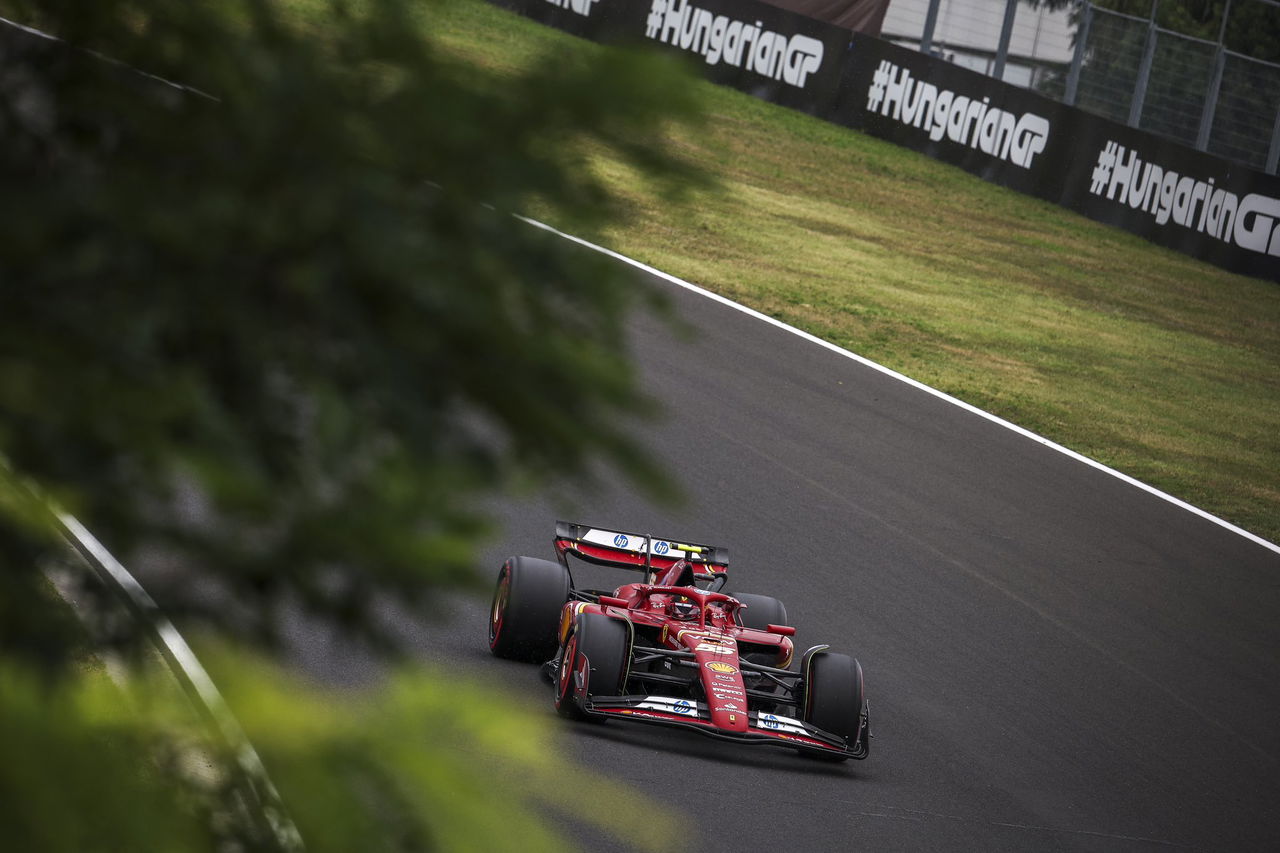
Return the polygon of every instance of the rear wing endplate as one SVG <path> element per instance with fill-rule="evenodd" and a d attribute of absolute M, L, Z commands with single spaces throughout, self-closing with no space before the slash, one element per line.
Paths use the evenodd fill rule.
<path fill-rule="evenodd" d="M 670 567 L 680 560 L 686 560 L 695 565 L 695 570 L 703 573 L 724 572 L 728 565 L 728 549 L 724 548 L 657 537 L 647 534 L 630 533 L 561 521 L 557 521 L 555 543 L 557 555 L 563 564 L 569 554 L 593 563 L 645 571 L 659 571 Z"/>

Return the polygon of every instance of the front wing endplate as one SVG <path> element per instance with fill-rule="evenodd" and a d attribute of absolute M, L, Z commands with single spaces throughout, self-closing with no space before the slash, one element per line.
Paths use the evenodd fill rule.
<path fill-rule="evenodd" d="M 583 710 L 592 715 L 689 729 L 711 737 L 742 743 L 772 745 L 825 754 L 837 754 L 857 759 L 865 757 L 865 751 L 850 744 L 843 738 L 794 718 L 750 710 L 747 732 L 723 730 L 712 723 L 708 706 L 704 703 L 670 697 L 636 696 L 588 697 Z"/>

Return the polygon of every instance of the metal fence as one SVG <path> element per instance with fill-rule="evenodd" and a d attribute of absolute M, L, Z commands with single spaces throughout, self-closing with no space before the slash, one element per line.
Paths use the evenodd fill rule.
<path fill-rule="evenodd" d="M 1011 6 L 999 0 L 891 0 L 881 32 L 882 37 L 906 46 L 923 50 L 959 65 L 1022 87 L 1038 89 L 1050 78 L 1064 78 L 1071 59 L 1073 26 L 1066 14 L 1043 7 Z M 996 68 L 1002 58 L 1004 66 Z M 1001 54 L 1002 42 L 1007 45 Z"/>
<path fill-rule="evenodd" d="M 1100 0 L 1105 6 L 1081 0 L 1053 9 L 1048 3 L 1019 0 L 894 0 L 884 23 L 883 36 L 1103 116 L 1274 175 L 1280 155 L 1280 0 L 1227 0 L 1219 4 L 1193 4 L 1185 0 Z"/>

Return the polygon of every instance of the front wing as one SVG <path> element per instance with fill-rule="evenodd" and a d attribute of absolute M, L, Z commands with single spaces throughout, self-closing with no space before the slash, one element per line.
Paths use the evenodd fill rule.
<path fill-rule="evenodd" d="M 750 710 L 747 732 L 723 730 L 712 723 L 708 706 L 704 703 L 671 697 L 628 695 L 611 697 L 589 696 L 582 710 L 591 715 L 689 729 L 708 736 L 740 743 L 774 745 L 808 752 L 862 759 L 868 755 L 864 744 L 850 744 L 843 738 L 794 718 Z M 862 731 L 866 731 L 867 710 L 864 706 Z"/>

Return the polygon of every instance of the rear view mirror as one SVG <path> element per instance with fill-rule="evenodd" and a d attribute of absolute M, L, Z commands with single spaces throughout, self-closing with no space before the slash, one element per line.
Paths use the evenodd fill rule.
<path fill-rule="evenodd" d="M 771 623 L 767 625 L 767 630 L 771 633 L 779 634 L 785 636 L 793 636 L 796 632 L 796 628 L 789 626 L 776 625 Z"/>

